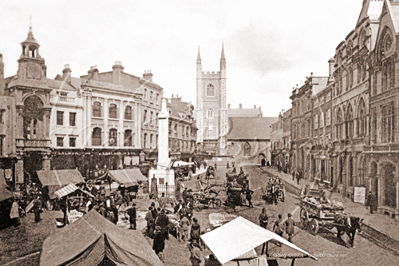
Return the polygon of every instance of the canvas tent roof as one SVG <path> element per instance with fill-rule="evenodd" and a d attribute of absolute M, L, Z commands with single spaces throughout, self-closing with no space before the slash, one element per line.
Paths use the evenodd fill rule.
<path fill-rule="evenodd" d="M 146 181 L 148 177 L 143 176 L 140 170 L 138 169 L 123 169 L 121 170 L 112 170 L 108 171 L 110 177 L 118 183 L 120 184 L 124 184 L 125 187 L 130 187 L 136 185 L 137 185 L 137 181 L 141 180 L 142 181 Z"/>
<path fill-rule="evenodd" d="M 47 237 L 43 243 L 40 261 L 40 266 L 69 265 L 97 265 L 106 257 L 117 265 L 160 266 L 163 265 L 140 231 L 136 230 L 127 230 L 117 226 L 106 219 L 93 209 L 75 222 L 66 226 L 55 233 Z"/>
<path fill-rule="evenodd" d="M 194 164 L 193 162 L 189 163 L 191 162 L 178 161 L 174 161 L 176 162 L 173 162 L 173 167 L 182 166 L 189 166 Z"/>
<path fill-rule="evenodd" d="M 37 171 L 38 177 L 43 187 L 48 186 L 49 188 L 49 194 L 50 198 L 54 198 L 55 196 L 54 192 L 67 185 L 72 184 L 84 183 L 85 181 L 79 171 L 75 169 L 71 169 L 67 170 L 43 170 Z"/>
<path fill-rule="evenodd" d="M 219 262 L 223 264 L 235 259 L 248 252 L 258 246 L 272 239 L 276 240 L 312 258 L 317 260 L 317 258 L 276 234 L 253 223 L 241 217 L 238 217 L 232 221 L 208 233 L 201 236 L 201 237 L 205 243 L 214 254 L 219 261 Z"/>

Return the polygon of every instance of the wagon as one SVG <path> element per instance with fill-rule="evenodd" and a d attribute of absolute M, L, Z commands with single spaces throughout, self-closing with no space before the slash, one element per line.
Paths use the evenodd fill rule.
<path fill-rule="evenodd" d="M 313 235 L 316 235 L 321 227 L 324 229 L 330 230 L 338 226 L 342 226 L 342 224 L 335 223 L 334 220 L 338 215 L 343 214 L 344 209 L 343 206 L 334 206 L 328 202 L 322 203 L 320 202 L 320 198 L 306 197 L 301 200 L 300 205 L 300 218 L 303 226 L 305 230 L 309 228 Z"/>
<path fill-rule="evenodd" d="M 244 190 L 241 188 L 235 188 L 229 187 L 227 191 L 227 199 L 225 203 L 226 206 L 231 206 L 235 208 L 237 206 L 242 206 L 243 204 L 243 198 Z"/>

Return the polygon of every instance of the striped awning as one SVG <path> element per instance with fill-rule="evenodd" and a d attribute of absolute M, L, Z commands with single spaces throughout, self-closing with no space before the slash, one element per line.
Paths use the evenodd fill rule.
<path fill-rule="evenodd" d="M 72 184 L 70 184 L 65 187 L 61 189 L 56 191 L 55 194 L 59 197 L 57 198 L 61 198 L 79 189 L 77 186 L 71 183 Z"/>

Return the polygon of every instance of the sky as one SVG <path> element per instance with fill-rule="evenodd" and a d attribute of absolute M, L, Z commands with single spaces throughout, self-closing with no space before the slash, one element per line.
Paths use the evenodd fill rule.
<path fill-rule="evenodd" d="M 164 89 L 164 97 L 181 96 L 183 101 L 196 103 L 196 61 L 199 46 L 201 55 L 203 71 L 219 71 L 222 42 L 224 46 L 227 65 L 227 102 L 235 109 L 240 103 L 245 108 L 261 107 L 264 117 L 276 117 L 280 111 L 291 108 L 290 96 L 293 87 L 302 85 L 311 72 L 316 76 L 328 76 L 328 60 L 335 55 L 335 49 L 355 27 L 364 0 L 336 0 L 332 1 L 310 0 L 243 0 L 152 0 L 110 1 L 106 0 L 26 1 L 0 1 L 0 49 L 5 65 L 5 77 L 14 75 L 18 68 L 17 60 L 21 54 L 20 43 L 26 39 L 31 21 L 34 36 L 40 45 L 40 54 L 46 61 L 48 79 L 61 74 L 65 64 L 69 64 L 74 78 L 85 74 L 95 64 L 100 72 L 111 71 L 115 61 L 121 61 L 125 72 L 141 77 L 145 70 L 152 70 L 153 80 Z"/>

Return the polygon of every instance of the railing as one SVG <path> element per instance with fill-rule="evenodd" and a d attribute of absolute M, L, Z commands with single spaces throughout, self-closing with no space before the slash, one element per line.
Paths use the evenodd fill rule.
<path fill-rule="evenodd" d="M 174 198 L 175 196 L 175 186 L 173 185 L 160 184 L 156 187 L 158 188 L 158 193 L 159 197 L 163 194 L 161 193 L 165 193 L 165 197 L 168 198 Z"/>

